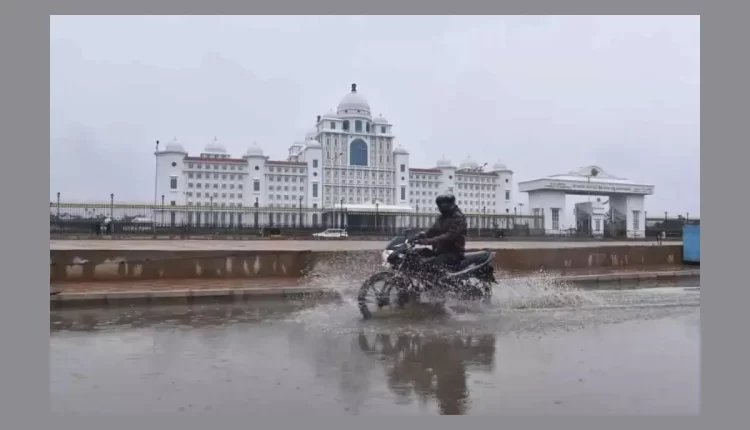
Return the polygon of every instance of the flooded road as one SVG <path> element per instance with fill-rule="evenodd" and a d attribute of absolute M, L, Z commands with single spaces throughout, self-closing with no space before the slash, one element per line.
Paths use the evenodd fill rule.
<path fill-rule="evenodd" d="M 545 285 L 498 289 L 491 305 L 449 303 L 446 308 L 425 304 L 363 322 L 350 296 L 331 302 L 261 302 L 193 306 L 59 310 L 51 312 L 50 361 L 50 396 L 52 413 L 95 415 L 423 415 L 446 414 L 506 415 L 698 415 L 699 409 L 700 288 L 661 288 L 640 290 L 579 292 Z"/>

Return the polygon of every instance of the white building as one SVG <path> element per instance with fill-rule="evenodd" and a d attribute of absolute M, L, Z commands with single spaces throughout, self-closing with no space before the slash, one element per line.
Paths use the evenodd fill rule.
<path fill-rule="evenodd" d="M 542 228 L 549 233 L 561 233 L 567 230 L 588 231 L 594 236 L 603 236 L 606 228 L 610 228 L 614 235 L 632 238 L 645 238 L 646 219 L 645 196 L 654 194 L 654 186 L 614 176 L 597 166 L 587 166 L 567 173 L 549 176 L 519 183 L 519 191 L 529 193 L 529 206 L 534 216 L 544 216 L 544 225 L 534 228 Z M 566 207 L 566 195 L 578 195 L 589 196 L 589 201 L 576 204 L 574 209 L 569 212 Z M 605 200 L 596 196 L 606 196 Z"/>
<path fill-rule="evenodd" d="M 342 211 L 348 214 L 344 224 L 351 224 L 356 216 L 401 214 L 383 218 L 380 222 L 397 226 L 412 226 L 419 222 L 409 214 L 435 214 L 435 197 L 442 193 L 454 193 L 460 207 L 468 214 L 513 214 L 513 172 L 500 162 L 488 168 L 468 158 L 456 167 L 444 157 L 432 168 L 414 168 L 410 166 L 408 151 L 396 145 L 392 125 L 382 114 L 373 118 L 371 106 L 352 83 L 350 92 L 343 97 L 336 110 L 317 117 L 314 129 L 309 131 L 304 140 L 290 146 L 287 160 L 270 160 L 254 142 L 241 157 L 233 158 L 217 140 L 208 144 L 200 155 L 191 157 L 176 139 L 157 151 L 156 194 L 168 206 L 208 207 L 216 222 L 248 224 L 248 220 L 242 220 L 243 208 L 262 207 L 265 213 L 254 217 L 269 217 L 277 223 L 295 223 L 298 215 L 309 224 L 342 225 Z M 184 222 L 183 216 L 190 216 L 190 222 L 202 222 L 191 217 L 197 208 L 183 215 L 176 211 L 176 222 Z"/>

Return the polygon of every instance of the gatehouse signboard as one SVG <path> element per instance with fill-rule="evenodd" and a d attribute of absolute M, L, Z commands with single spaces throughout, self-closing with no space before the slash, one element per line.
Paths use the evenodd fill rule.
<path fill-rule="evenodd" d="M 564 191 L 582 191 L 589 192 L 612 193 L 637 194 L 653 194 L 653 187 L 649 186 L 625 184 L 601 183 L 575 182 L 571 181 L 548 181 L 545 183 L 541 184 L 541 189 L 552 189 Z"/>

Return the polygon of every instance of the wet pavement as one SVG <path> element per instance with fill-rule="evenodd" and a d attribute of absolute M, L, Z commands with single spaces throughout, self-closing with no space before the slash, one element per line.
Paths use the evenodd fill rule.
<path fill-rule="evenodd" d="M 698 415 L 699 409 L 700 288 L 663 288 L 617 291 L 577 291 L 546 281 L 533 280 L 496 288 L 493 304 L 448 303 L 446 308 L 426 303 L 397 312 L 377 314 L 371 321 L 362 321 L 350 293 L 340 300 L 321 302 L 267 300 L 249 303 L 135 308 L 65 309 L 50 311 L 50 396 L 52 413 L 94 415 L 423 415 L 448 414 L 509 415 Z"/>

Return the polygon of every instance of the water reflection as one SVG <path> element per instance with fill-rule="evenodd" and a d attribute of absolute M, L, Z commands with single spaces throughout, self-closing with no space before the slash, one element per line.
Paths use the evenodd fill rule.
<path fill-rule="evenodd" d="M 433 400 L 437 403 L 441 414 L 450 415 L 459 415 L 467 413 L 470 403 L 470 391 L 467 383 L 468 373 L 472 370 L 490 372 L 494 369 L 495 336 L 487 334 L 476 337 L 454 335 L 441 336 L 410 333 L 400 333 L 393 336 L 386 334 L 376 334 L 372 340 L 364 333 L 359 333 L 358 340 L 359 348 L 368 355 L 380 360 L 386 365 L 388 386 L 400 399 L 407 400 L 415 396 L 424 403 Z"/>

